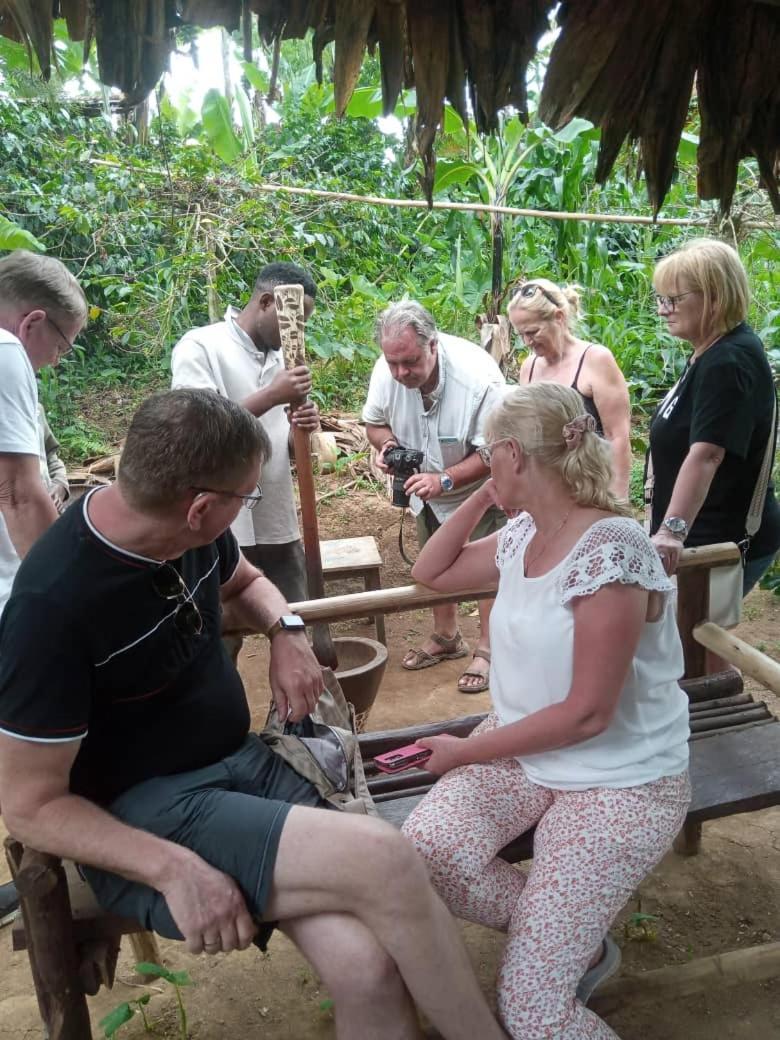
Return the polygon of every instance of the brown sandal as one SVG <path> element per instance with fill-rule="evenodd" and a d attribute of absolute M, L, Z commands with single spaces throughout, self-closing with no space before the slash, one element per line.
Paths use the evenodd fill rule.
<path fill-rule="evenodd" d="M 401 663 L 402 667 L 407 670 L 419 670 L 434 666 L 444 661 L 462 658 L 468 654 L 468 648 L 459 630 L 450 639 L 433 632 L 430 638 L 442 648 L 442 653 L 436 654 L 431 654 L 420 648 L 413 648 L 408 651 Z M 411 663 L 407 664 L 405 659 L 414 654 Z"/>
<path fill-rule="evenodd" d="M 483 692 L 489 688 L 489 672 L 487 676 L 480 672 L 472 669 L 468 669 L 461 674 L 458 683 L 458 691 L 465 694 L 474 694 Z M 490 650 L 484 650 L 477 648 L 472 655 L 473 659 L 480 658 L 490 663 L 491 657 Z M 481 680 L 476 683 L 463 684 L 463 679 L 467 677 L 473 677 Z"/>

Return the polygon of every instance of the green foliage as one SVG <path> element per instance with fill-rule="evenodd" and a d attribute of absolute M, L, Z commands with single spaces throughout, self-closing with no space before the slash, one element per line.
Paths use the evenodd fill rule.
<path fill-rule="evenodd" d="M 170 984 L 173 989 L 177 1002 L 179 1021 L 179 1035 L 182 1040 L 187 1040 L 188 1033 L 187 1018 L 181 994 L 181 988 L 195 984 L 186 970 L 174 971 L 152 962 L 141 962 L 135 965 L 136 972 L 142 975 L 157 976 Z M 152 994 L 146 993 L 135 999 L 124 1002 L 118 1005 L 98 1023 L 105 1037 L 110 1038 L 137 1014 L 141 1015 L 145 1032 L 150 1033 L 156 1032 L 146 1014 L 146 1009 Z"/>

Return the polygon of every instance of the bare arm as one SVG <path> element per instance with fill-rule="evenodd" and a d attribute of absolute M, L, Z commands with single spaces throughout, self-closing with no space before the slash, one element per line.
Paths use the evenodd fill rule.
<path fill-rule="evenodd" d="M 416 580 L 437 590 L 444 592 L 493 587 L 498 584 L 498 571 L 495 561 L 498 534 L 493 534 L 470 544 L 467 539 L 488 508 L 497 504 L 493 482 L 489 480 L 471 495 L 425 544 L 412 570 L 412 575 Z"/>
<path fill-rule="evenodd" d="M 692 444 L 678 474 L 666 512 L 667 516 L 682 517 L 691 528 L 706 498 L 717 470 L 725 455 L 725 449 L 709 442 L 697 442 Z M 651 539 L 661 554 L 667 574 L 674 574 L 684 544 L 662 525 Z"/>
<path fill-rule="evenodd" d="M 81 741 L 54 744 L 23 741 L 0 733 L 0 796 L 5 824 L 14 837 L 40 850 L 100 868 L 147 885 L 162 893 L 190 951 L 201 952 L 204 942 L 218 937 L 221 949 L 246 948 L 256 929 L 237 886 L 232 880 L 183 847 L 127 825 L 93 803 L 69 792 L 69 775 Z"/>
<path fill-rule="evenodd" d="M 11 453 L 0 453 L 0 509 L 6 524 L 11 541 L 19 557 L 23 558 L 34 543 L 57 518 L 57 511 L 41 480 L 39 460 L 37 456 Z"/>
<path fill-rule="evenodd" d="M 269 674 L 271 689 L 280 717 L 286 718 L 289 710 L 291 719 L 297 721 L 312 711 L 324 689 L 321 670 L 303 632 L 287 632 L 282 630 L 272 638 Z M 242 556 L 234 573 L 222 587 L 221 594 L 227 629 L 265 633 L 282 615 L 292 613 L 280 590 Z"/>
<path fill-rule="evenodd" d="M 604 433 L 612 448 L 614 477 L 613 491 L 619 499 L 628 500 L 631 465 L 630 428 L 630 401 L 628 389 L 625 379 L 612 354 L 605 348 L 601 348 L 593 358 L 592 369 L 592 389 L 593 399 L 602 421 Z"/>
<path fill-rule="evenodd" d="M 492 761 L 500 758 L 538 753 L 577 744 L 603 732 L 611 721 L 638 645 L 648 606 L 648 592 L 638 587 L 613 583 L 603 587 L 593 595 L 574 600 L 574 646 L 572 683 L 565 701 L 543 708 L 522 720 L 467 739 L 440 737 L 425 739 L 420 742 L 434 749 L 434 755 L 425 768 L 439 774 L 462 764 Z"/>

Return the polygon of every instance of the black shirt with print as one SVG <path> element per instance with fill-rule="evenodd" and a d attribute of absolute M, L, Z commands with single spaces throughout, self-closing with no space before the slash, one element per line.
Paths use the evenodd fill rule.
<path fill-rule="evenodd" d="M 692 443 L 707 442 L 725 449 L 725 456 L 717 470 L 705 500 L 693 524 L 686 545 L 695 546 L 725 541 L 741 542 L 744 537 L 746 520 L 772 426 L 774 387 L 771 371 L 761 342 L 746 322 L 739 324 L 688 366 L 676 388 L 662 401 L 652 419 L 650 429 L 650 447 L 655 479 L 652 515 L 653 534 L 667 514 L 673 488 Z M 751 544 L 747 558 L 759 558 L 775 551 L 780 545 L 780 512 L 771 483 L 766 496 L 761 525 Z"/>
<path fill-rule="evenodd" d="M 88 497 L 70 509 L 40 538 L 22 562 L 0 623 L 0 730 L 25 739 L 49 743 L 82 739 L 71 773 L 71 791 L 106 805 L 126 789 L 148 778 L 191 770 L 213 763 L 240 747 L 249 730 L 250 716 L 243 684 L 220 639 L 220 586 L 232 576 L 240 557 L 237 544 L 229 529 L 211 544 L 189 550 L 173 562 L 202 617 L 203 629 L 197 636 L 181 631 L 173 618 L 180 599 L 162 599 L 153 581 L 156 562 L 128 552 L 107 541 L 88 521 Z"/>

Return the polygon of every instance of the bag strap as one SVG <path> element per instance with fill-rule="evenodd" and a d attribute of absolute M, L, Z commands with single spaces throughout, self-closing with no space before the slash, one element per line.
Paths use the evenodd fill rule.
<path fill-rule="evenodd" d="M 751 501 L 746 521 L 745 527 L 747 538 L 751 539 L 759 529 L 761 521 L 770 477 L 771 473 L 777 434 L 777 398 L 773 387 L 773 412 L 772 421 L 763 460 Z"/>

